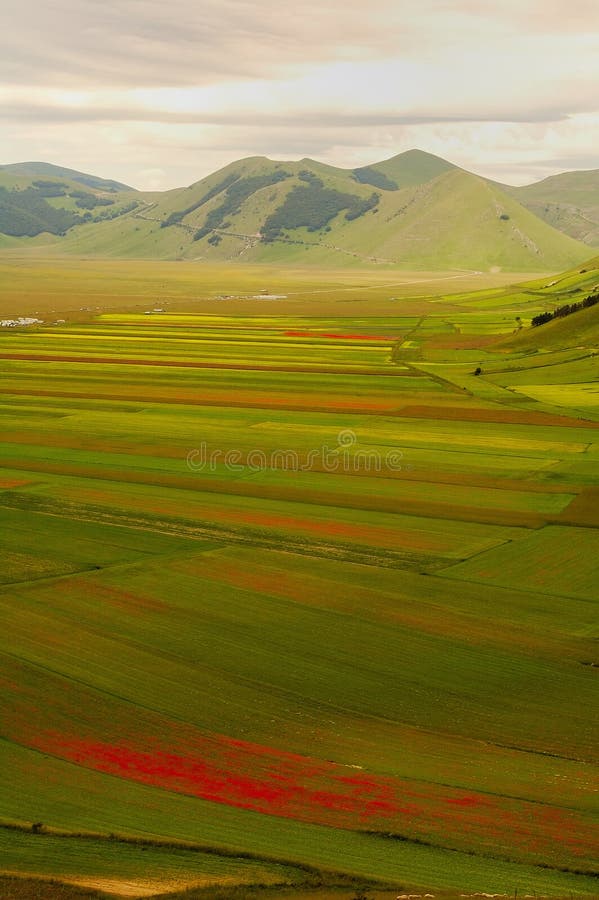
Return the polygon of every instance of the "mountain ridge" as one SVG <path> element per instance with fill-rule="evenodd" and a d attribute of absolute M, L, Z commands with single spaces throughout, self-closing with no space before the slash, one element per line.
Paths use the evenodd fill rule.
<path fill-rule="evenodd" d="M 78 219 L 64 230 L 57 226 L 47 240 L 42 230 L 25 232 L 53 250 L 77 255 L 203 259 L 227 261 L 288 262 L 324 265 L 357 265 L 361 263 L 418 268 L 459 268 L 537 271 L 570 267 L 589 257 L 588 245 L 553 226 L 536 208 L 542 201 L 524 189 L 507 187 L 474 174 L 434 155 L 414 148 L 369 166 L 342 169 L 307 158 L 297 161 L 270 160 L 267 156 L 252 156 L 238 160 L 185 187 L 162 192 L 111 191 L 113 211 Z M 6 203 L 23 199 L 14 190 L 51 190 L 58 176 L 46 176 L 46 181 L 32 179 L 0 197 Z M 0 167 L 0 185 L 18 171 L 32 163 Z M 63 184 L 66 200 L 49 199 L 50 206 L 68 206 L 77 193 Z M 96 198 L 74 202 L 107 203 L 101 187 L 89 188 Z M 86 175 L 100 184 L 120 184 Z M 55 171 L 74 172 L 54 166 Z"/>

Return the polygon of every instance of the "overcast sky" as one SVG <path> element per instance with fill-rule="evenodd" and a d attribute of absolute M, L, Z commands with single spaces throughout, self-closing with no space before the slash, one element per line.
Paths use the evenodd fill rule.
<path fill-rule="evenodd" d="M 416 146 L 474 171 L 517 185 L 570 169 L 599 168 L 599 0 L 307 0 L 287 6 L 283 0 L 37 0 L 4 0 L 0 55 L 0 163 L 41 160 L 120 180 L 142 189 L 165 189 L 188 184 L 239 158 L 256 154 L 284 160 L 311 157 L 347 168 L 375 162 Z"/>

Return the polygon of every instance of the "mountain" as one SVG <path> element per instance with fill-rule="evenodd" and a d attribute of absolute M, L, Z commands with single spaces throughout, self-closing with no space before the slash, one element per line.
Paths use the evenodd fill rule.
<path fill-rule="evenodd" d="M 90 181 L 92 185 L 65 177 L 58 177 L 50 172 L 56 170 L 67 172 L 72 171 L 40 163 L 0 167 L 0 240 L 5 245 L 15 239 L 54 236 L 62 236 L 81 225 L 108 220 L 132 211 L 137 205 L 135 190 L 127 192 L 111 187 L 93 185 L 115 185 L 119 183 L 82 175 Z M 28 166 L 39 168 L 38 172 L 22 174 Z"/>
<path fill-rule="evenodd" d="M 591 246 L 599 246 L 599 170 L 589 170 L 564 173 L 549 177 L 539 182 L 523 187 L 507 187 L 503 188 L 530 210 L 549 224 L 572 237 Z"/>
<path fill-rule="evenodd" d="M 151 194 L 140 193 L 94 194 L 98 203 L 114 202 L 112 212 L 88 209 L 84 222 L 75 206 L 77 196 L 66 177 L 62 183 L 62 200 L 54 196 L 45 201 L 54 208 L 68 201 L 68 210 L 80 218 L 65 228 L 55 224 L 45 246 L 62 253 L 116 257 L 204 259 L 327 265 L 352 265 L 377 264 L 429 269 L 459 268 L 528 271 L 566 269 L 588 257 L 588 247 L 555 229 L 522 205 L 510 191 L 427 153 L 415 149 L 368 167 L 346 170 L 307 159 L 296 162 L 276 162 L 261 156 L 240 160 L 185 188 Z M 31 191 L 57 191 L 56 179 L 33 179 L 25 199 L 32 203 L 40 199 Z M 1 215 L 2 202 L 22 203 L 23 195 L 13 188 L 10 197 L 0 197 L 0 231 L 10 218 L 10 210 Z M 39 234 L 41 216 L 34 231 L 20 230 L 20 234 Z M 0 186 L 9 173 L 0 170 Z"/>
<path fill-rule="evenodd" d="M 102 178 L 70 169 L 43 162 L 24 162 L 0 166 L 0 172 L 20 176 L 61 178 L 84 185 L 90 188 L 101 191 L 116 192 L 124 191 L 131 192 L 136 189 L 119 182 Z"/>
<path fill-rule="evenodd" d="M 451 163 L 437 156 L 417 149 L 413 149 L 397 155 L 389 159 L 371 166 L 353 170 L 358 180 L 379 187 L 386 186 L 379 181 L 381 175 L 390 183 L 395 186 L 390 189 L 396 189 L 415 186 L 425 183 L 446 172 L 458 168 Z M 376 173 L 374 180 L 367 180 L 371 173 Z"/>

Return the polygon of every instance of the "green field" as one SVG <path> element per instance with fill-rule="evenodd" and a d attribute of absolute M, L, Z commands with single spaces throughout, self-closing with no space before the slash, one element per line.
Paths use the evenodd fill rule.
<path fill-rule="evenodd" d="M 7 703 L 0 741 L 6 781 L 0 802 L 0 897 L 155 896 L 190 889 L 189 897 L 354 899 L 363 890 L 377 900 L 405 894 L 598 897 L 597 852 L 597 659 L 599 406 L 596 401 L 597 306 L 532 330 L 529 318 L 564 301 L 549 276 L 511 288 L 507 276 L 455 282 L 452 276 L 400 275 L 303 270 L 198 268 L 178 263 L 25 262 L 3 258 L 0 308 L 7 316 L 45 310 L 67 321 L 0 331 L 0 606 L 4 623 L 0 679 Z M 564 292 L 598 277 L 592 263 L 562 278 Z M 288 296 L 277 302 L 258 299 L 264 288 Z"/>

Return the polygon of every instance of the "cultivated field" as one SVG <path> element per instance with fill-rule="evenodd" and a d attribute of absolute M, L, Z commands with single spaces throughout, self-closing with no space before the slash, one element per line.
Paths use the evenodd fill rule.
<path fill-rule="evenodd" d="M 6 779 L 0 811 L 0 897 L 154 896 L 193 887 L 192 898 L 386 898 L 404 894 L 597 897 L 597 857 L 597 657 L 599 404 L 594 309 L 528 332 L 529 318 L 564 301 L 557 281 L 547 277 L 510 289 L 507 276 L 448 276 L 436 286 L 427 275 L 333 273 L 319 283 L 313 271 L 206 269 L 200 285 L 185 264 L 90 263 L 32 264 L 4 259 L 1 309 L 6 315 L 62 313 L 65 323 L 0 331 L 2 441 L 0 448 L 0 604 L 4 626 L 0 678 L 8 704 L 0 740 Z M 591 264 L 562 278 L 562 291 L 588 291 L 599 277 Z M 261 290 L 287 298 L 266 301 Z"/>

